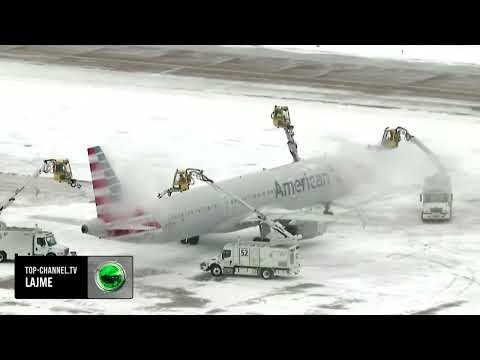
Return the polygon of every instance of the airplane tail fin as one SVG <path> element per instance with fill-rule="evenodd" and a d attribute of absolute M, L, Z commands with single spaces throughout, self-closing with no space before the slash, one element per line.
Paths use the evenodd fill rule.
<path fill-rule="evenodd" d="M 96 205 L 97 217 L 106 222 L 110 222 L 114 219 L 113 215 L 114 211 L 122 200 L 123 196 L 122 187 L 118 178 L 112 168 L 100 146 L 96 146 L 87 149 L 89 158 L 90 168 L 92 178 L 92 182 Z"/>

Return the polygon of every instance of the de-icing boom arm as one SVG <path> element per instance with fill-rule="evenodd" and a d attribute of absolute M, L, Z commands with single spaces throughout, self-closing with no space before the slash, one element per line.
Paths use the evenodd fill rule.
<path fill-rule="evenodd" d="M 34 172 L 31 177 L 28 178 L 23 185 L 17 188 L 11 196 L 6 199 L 2 200 L 0 204 L 0 214 L 7 208 L 16 200 L 16 196 L 21 192 L 33 181 L 42 173 L 44 167 L 42 165 L 42 167 Z"/>
<path fill-rule="evenodd" d="M 446 174 L 446 169 L 434 153 L 429 149 L 419 140 L 415 137 L 412 136 L 410 141 L 417 145 L 419 148 L 425 152 L 436 166 L 442 174 Z"/>
<path fill-rule="evenodd" d="M 423 152 L 425 152 L 430 159 L 435 165 L 438 169 L 440 173 L 446 175 L 447 172 L 446 169 L 435 154 L 417 138 L 409 133 L 406 129 L 399 127 L 396 129 L 403 134 L 406 141 L 411 142 L 418 146 Z"/>
<path fill-rule="evenodd" d="M 26 187 L 43 173 L 54 173 L 54 180 L 60 182 L 67 182 L 73 187 L 80 188 L 81 186 L 76 180 L 72 178 L 71 170 L 67 159 L 61 160 L 52 159 L 48 159 L 43 161 L 42 166 L 35 171 L 25 182 L 22 186 L 18 187 L 13 193 L 13 194 L 6 199 L 2 200 L 0 204 L 0 214 L 7 208 L 16 200 L 16 196 L 22 192 Z M 63 164 L 68 165 L 68 167 L 64 166 L 60 168 L 57 164 Z"/>

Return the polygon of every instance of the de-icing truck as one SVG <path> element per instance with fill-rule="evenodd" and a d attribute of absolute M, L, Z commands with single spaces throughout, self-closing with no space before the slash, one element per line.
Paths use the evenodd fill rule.
<path fill-rule="evenodd" d="M 71 252 L 68 247 L 57 244 L 54 234 L 48 231 L 44 231 L 37 227 L 33 228 L 15 227 L 9 227 L 4 223 L 0 221 L 0 263 L 10 260 L 15 260 L 15 255 L 24 256 L 75 256 L 77 252 Z"/>
<path fill-rule="evenodd" d="M 403 127 L 391 128 L 387 127 L 384 132 L 380 146 L 376 147 L 370 147 L 368 148 L 387 149 L 396 149 L 403 136 L 406 142 L 411 142 L 418 146 L 429 158 L 436 167 L 438 171 L 435 175 L 425 178 L 420 199 L 422 206 L 421 219 L 423 222 L 432 221 L 450 221 L 452 218 L 452 208 L 453 196 L 450 178 L 445 167 L 437 156 L 422 142 L 417 138 L 411 134 Z"/>
<path fill-rule="evenodd" d="M 213 276 L 217 277 L 223 274 L 236 275 L 245 275 L 260 276 L 265 279 L 270 279 L 276 276 L 298 275 L 300 271 L 300 266 L 298 249 L 298 245 L 291 245 L 273 246 L 267 242 L 253 241 L 247 242 L 234 242 L 225 245 L 222 251 L 219 255 L 200 264 L 201 271 L 210 271 Z"/>
<path fill-rule="evenodd" d="M 425 179 L 420 199 L 422 206 L 421 218 L 423 222 L 430 221 L 450 221 L 452 217 L 452 208 L 453 196 L 450 178 L 446 175 L 440 173 L 429 177 Z"/>

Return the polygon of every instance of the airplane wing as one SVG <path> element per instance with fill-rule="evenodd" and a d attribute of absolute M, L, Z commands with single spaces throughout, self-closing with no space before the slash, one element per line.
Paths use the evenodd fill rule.
<path fill-rule="evenodd" d="M 318 221 L 324 223 L 330 223 L 336 221 L 336 216 L 327 216 L 323 214 L 323 207 L 312 207 L 299 210 L 289 210 L 283 209 L 267 208 L 262 210 L 265 214 L 276 221 L 283 220 L 294 220 L 299 221 L 303 220 L 314 221 Z"/>
<path fill-rule="evenodd" d="M 327 216 L 323 214 L 323 208 L 312 208 L 294 211 L 282 209 L 265 208 L 260 211 L 271 219 L 280 223 L 292 234 L 301 234 L 303 239 L 311 238 L 323 234 L 326 230 L 328 224 L 338 221 L 336 216 Z M 253 213 L 243 218 L 235 219 L 227 225 L 224 224 L 224 226 L 239 230 L 258 226 L 260 222 L 257 216 Z"/>
<path fill-rule="evenodd" d="M 263 208 L 259 210 L 271 219 L 279 222 L 283 225 L 302 233 L 304 239 L 323 234 L 328 226 L 334 223 L 353 222 L 364 228 L 366 227 L 367 221 L 362 208 L 367 205 L 373 202 L 389 196 L 395 196 L 390 189 L 387 191 L 379 191 L 367 194 L 361 192 L 348 196 L 331 204 L 334 215 L 325 215 L 323 205 L 297 210 L 291 210 L 279 208 Z M 239 230 L 251 227 L 255 227 L 259 225 L 259 221 L 256 215 L 252 213 L 243 218 L 233 220 L 229 225 Z"/>

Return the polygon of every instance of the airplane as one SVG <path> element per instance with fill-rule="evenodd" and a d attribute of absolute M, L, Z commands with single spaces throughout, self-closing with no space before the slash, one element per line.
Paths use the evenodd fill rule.
<path fill-rule="evenodd" d="M 207 234 L 228 233 L 260 225 L 257 218 L 245 207 L 235 200 L 216 191 L 209 186 L 200 186 L 156 200 L 153 205 L 147 206 L 124 198 L 121 184 L 101 147 L 95 146 L 88 149 L 89 160 L 97 213 L 97 217 L 81 225 L 81 233 L 98 237 L 118 240 L 149 235 L 159 241 L 180 241 L 185 244 L 196 245 L 201 237 Z M 301 215 L 289 216 L 288 212 L 320 205 L 325 205 L 325 214 L 329 214 L 329 206 L 331 202 L 352 192 L 358 184 L 359 179 L 369 179 L 371 172 L 365 164 L 356 159 L 349 163 L 338 167 L 340 159 L 324 156 L 299 161 L 216 182 L 217 185 L 240 198 L 268 216 L 276 216 L 275 211 L 281 209 L 287 212 L 281 216 L 273 219 L 280 222 L 293 235 L 299 234 L 305 239 L 317 236 L 323 228 L 320 220 L 304 220 Z M 262 239 L 268 234 L 268 230 L 259 226 Z"/>

